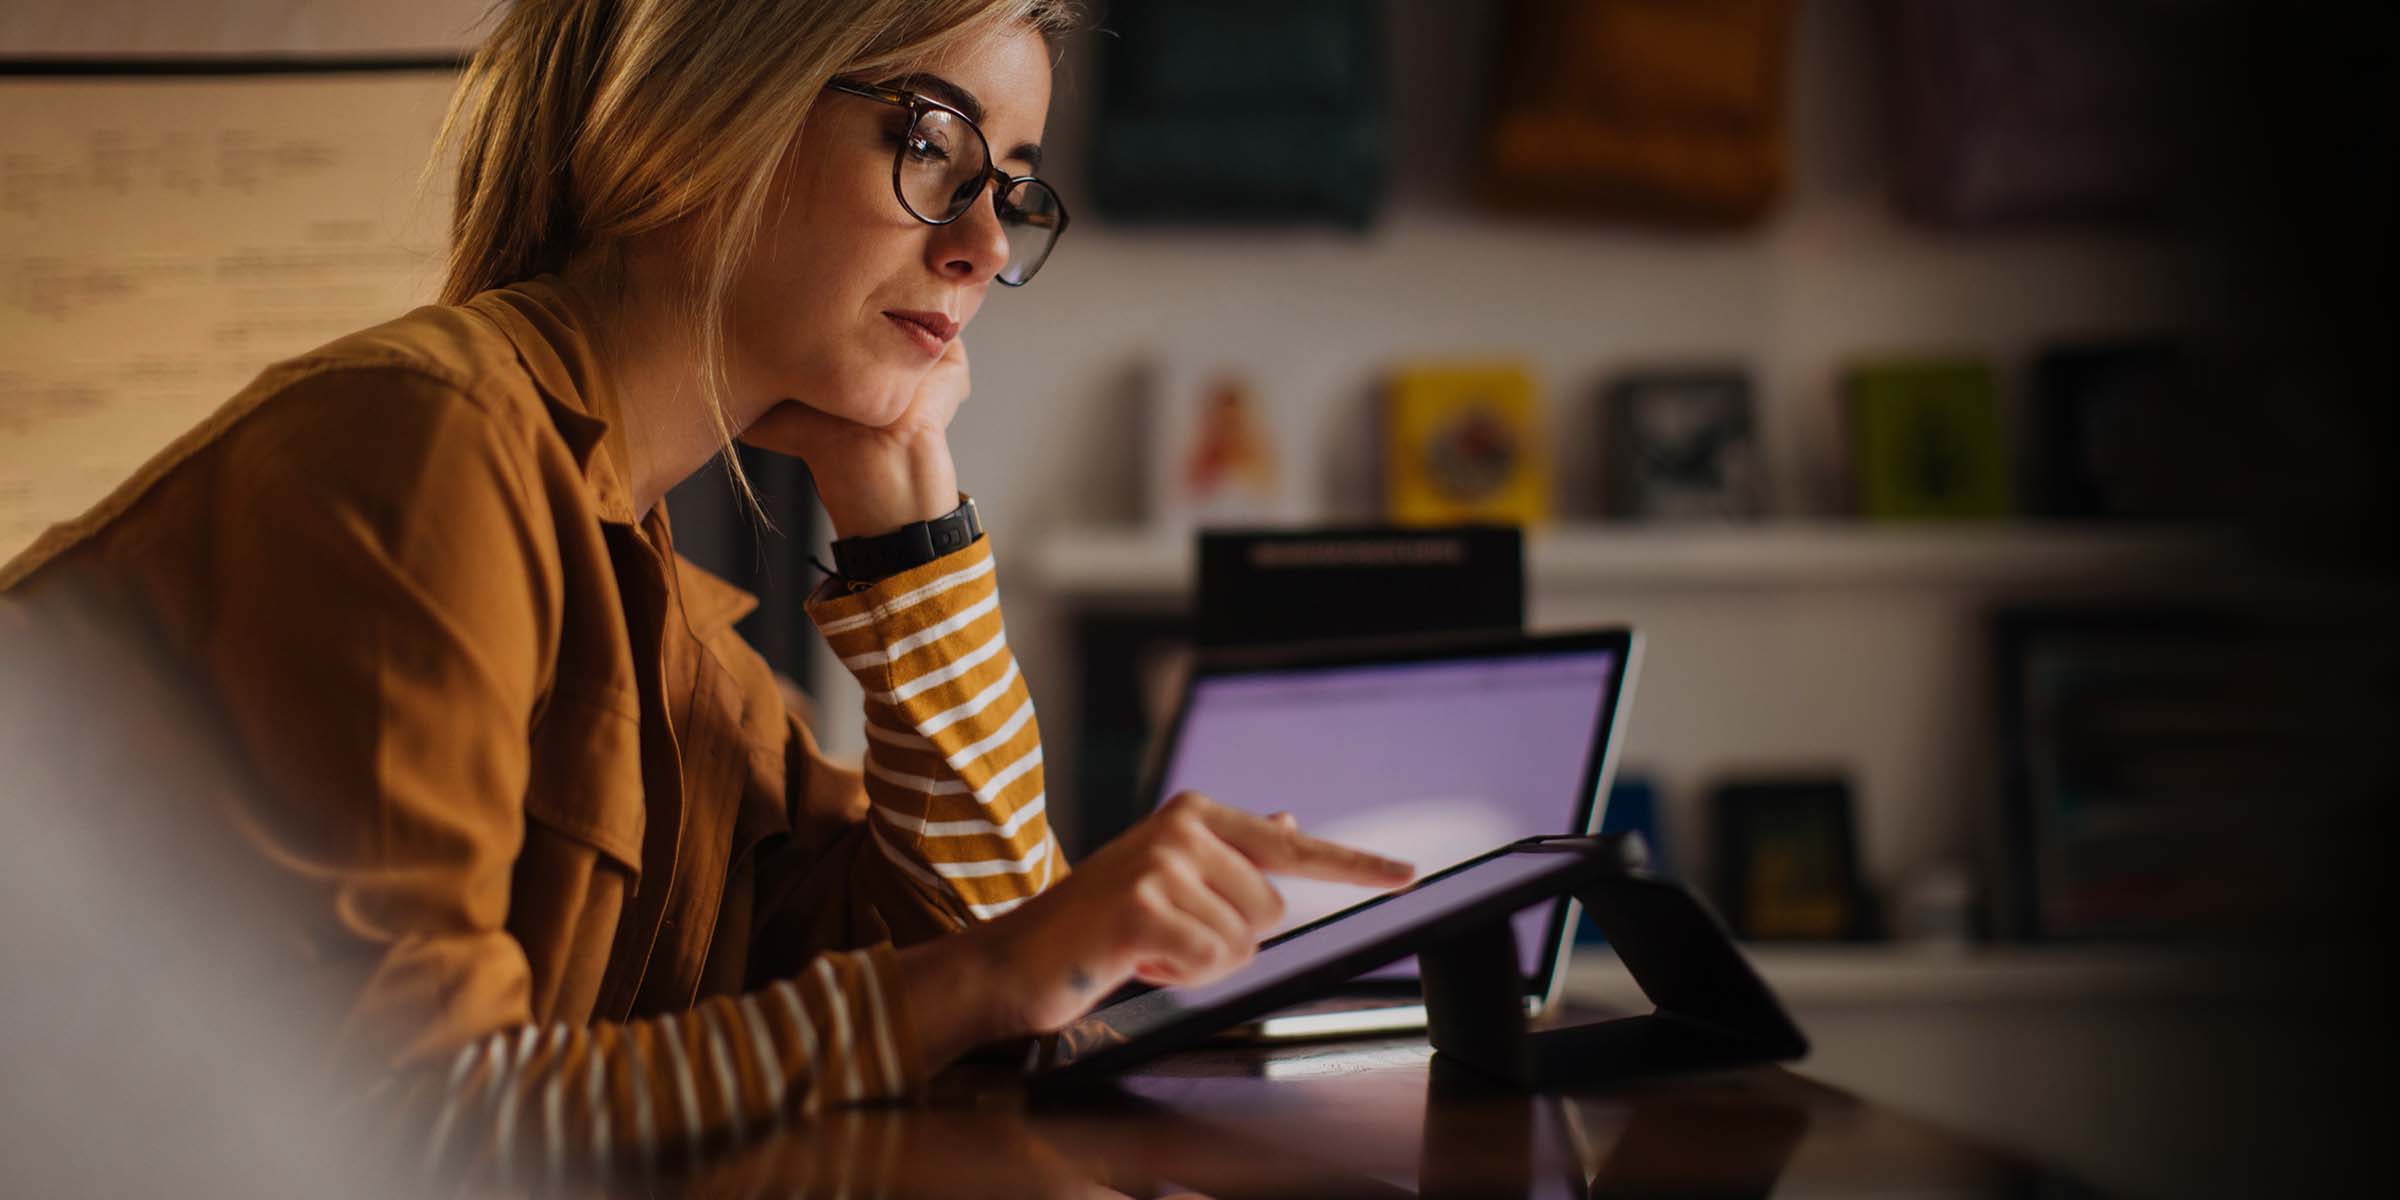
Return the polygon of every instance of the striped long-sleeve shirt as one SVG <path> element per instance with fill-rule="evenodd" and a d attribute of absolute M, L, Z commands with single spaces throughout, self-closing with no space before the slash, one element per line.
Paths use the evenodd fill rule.
<path fill-rule="evenodd" d="M 865 690 L 867 748 L 864 762 L 875 842 L 894 864 L 931 887 L 954 891 L 977 917 L 998 916 L 1037 892 L 1065 869 L 1045 817 L 1043 757 L 1032 701 L 1004 639 L 992 559 L 980 554 L 886 600 L 844 596 L 812 607 L 819 629 Z"/>
<path fill-rule="evenodd" d="M 662 1161 L 698 1155 L 710 1146 L 809 1118 L 827 1105 L 897 1097 L 920 1082 L 907 1029 L 892 1007 L 896 986 L 888 950 L 820 955 L 802 975 L 735 998 L 713 997 L 691 1011 L 625 1023 L 527 1025 L 486 1035 L 457 1052 L 430 1101 L 437 1106 L 423 1152 L 427 1173 L 435 1178 L 468 1173 L 499 1182 L 657 1171 Z"/>

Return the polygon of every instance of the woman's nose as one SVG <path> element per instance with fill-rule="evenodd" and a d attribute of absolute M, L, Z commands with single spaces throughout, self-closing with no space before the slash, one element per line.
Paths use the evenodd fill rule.
<path fill-rule="evenodd" d="M 954 222 L 935 228 L 930 250 L 937 273 L 966 282 L 982 282 L 998 274 L 1007 265 L 1009 252 L 1008 240 L 992 198 L 996 181 L 987 181 L 984 188 Z"/>

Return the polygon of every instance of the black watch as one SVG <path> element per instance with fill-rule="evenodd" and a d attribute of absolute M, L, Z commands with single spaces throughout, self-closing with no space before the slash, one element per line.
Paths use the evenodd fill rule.
<path fill-rule="evenodd" d="M 836 539 L 830 546 L 840 576 L 852 583 L 873 583 L 965 548 L 983 533 L 973 499 L 962 495 L 958 506 L 949 513 L 930 520 L 911 523 L 891 532 L 873 536 Z"/>

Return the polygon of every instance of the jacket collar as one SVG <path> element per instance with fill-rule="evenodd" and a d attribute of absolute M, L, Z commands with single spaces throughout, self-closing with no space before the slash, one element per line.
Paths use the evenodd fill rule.
<path fill-rule="evenodd" d="M 599 514 L 607 521 L 633 526 L 630 463 L 617 398 L 586 334 L 595 323 L 556 275 L 548 274 L 482 293 L 466 304 L 494 321 L 506 336 L 543 395 L 557 429 L 575 457 Z"/>
<path fill-rule="evenodd" d="M 546 274 L 477 295 L 466 303 L 498 324 L 542 393 L 556 427 L 582 470 L 585 484 L 603 521 L 637 526 L 631 504 L 630 462 L 616 395 L 586 333 L 596 327 L 587 310 L 556 275 Z M 687 620 L 696 633 L 733 624 L 758 606 L 756 597 L 677 556 L 678 576 L 683 588 Z M 643 534 L 661 546 L 670 546 L 662 501 L 652 521 L 662 528 Z"/>

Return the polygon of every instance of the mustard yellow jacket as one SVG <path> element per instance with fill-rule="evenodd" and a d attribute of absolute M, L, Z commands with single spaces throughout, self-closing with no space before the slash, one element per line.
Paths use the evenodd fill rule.
<path fill-rule="evenodd" d="M 988 539 L 857 594 L 818 593 L 808 612 L 868 693 L 866 777 L 829 761 L 733 625 L 755 601 L 676 556 L 663 506 L 636 519 L 616 401 L 588 343 L 589 315 L 547 276 L 450 307 L 427 307 L 274 367 L 81 518 L 53 529 L 0 570 L 0 590 L 120 610 L 212 713 L 250 779 L 209 820 L 226 831 L 230 869 L 275 892 L 289 927 L 266 931 L 294 972 L 345 1000 L 325 1035 L 336 1060 L 424 1096 L 435 1160 L 497 1154 L 552 1168 L 682 1149 L 822 1104 L 905 1094 L 925 1070 L 902 1012 L 891 949 L 1004 911 L 1065 872 L 1046 820 L 1038 724 L 1002 629 Z"/>

